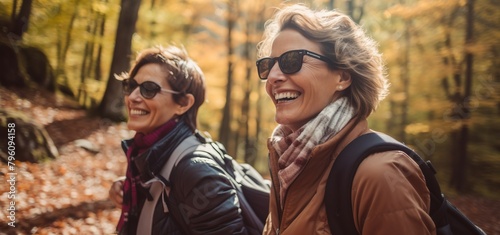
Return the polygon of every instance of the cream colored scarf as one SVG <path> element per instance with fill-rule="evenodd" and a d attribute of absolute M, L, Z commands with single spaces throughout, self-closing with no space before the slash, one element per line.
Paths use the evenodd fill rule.
<path fill-rule="evenodd" d="M 354 114 L 354 109 L 349 103 L 347 97 L 342 97 L 325 107 L 316 117 L 312 119 L 298 130 L 293 132 L 288 128 L 281 125 L 277 126 L 272 135 L 271 140 L 272 145 L 279 155 L 279 163 L 278 175 L 280 186 L 280 197 L 281 205 L 283 205 L 283 200 L 287 190 L 290 185 L 297 177 L 310 158 L 310 154 L 314 147 L 323 143 L 331 137 L 335 135 L 350 121 Z"/>

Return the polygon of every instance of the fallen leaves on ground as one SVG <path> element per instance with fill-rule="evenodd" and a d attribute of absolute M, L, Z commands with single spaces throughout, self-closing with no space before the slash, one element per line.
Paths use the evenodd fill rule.
<path fill-rule="evenodd" d="M 56 101 L 43 91 L 10 92 L 4 88 L 0 88 L 0 106 L 22 111 L 37 120 L 42 125 L 49 126 L 59 121 L 59 125 L 47 129 L 57 146 L 60 154 L 56 160 L 39 163 L 15 162 L 14 175 L 10 175 L 6 164 L 1 163 L 0 174 L 3 182 L 15 175 L 15 196 L 13 200 L 9 199 L 10 186 L 7 182 L 0 184 L 0 208 L 0 234 L 111 234 L 115 232 L 115 228 L 120 212 L 108 198 L 108 191 L 111 184 L 116 178 L 124 174 L 126 164 L 126 160 L 120 146 L 120 140 L 131 137 L 132 133 L 128 131 L 124 123 L 114 123 L 103 121 L 98 118 L 86 116 L 85 111 L 77 108 L 73 105 L 69 105 Z M 76 144 L 81 137 L 94 145 L 100 151 L 97 153 L 86 150 Z M 10 211 L 6 211 L 10 202 L 15 202 L 15 228 L 8 226 Z"/>

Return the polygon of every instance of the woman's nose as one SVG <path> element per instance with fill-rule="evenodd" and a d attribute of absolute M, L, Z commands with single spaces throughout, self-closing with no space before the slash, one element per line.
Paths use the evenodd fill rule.
<path fill-rule="evenodd" d="M 129 96 L 129 99 L 134 100 L 140 100 L 142 97 L 140 93 L 140 87 L 138 86 L 133 90 L 132 90 Z"/>
<path fill-rule="evenodd" d="M 286 79 L 283 72 L 281 70 L 278 63 L 275 63 L 270 70 L 267 78 L 267 82 L 273 83 L 277 82 L 282 81 L 285 79 Z"/>

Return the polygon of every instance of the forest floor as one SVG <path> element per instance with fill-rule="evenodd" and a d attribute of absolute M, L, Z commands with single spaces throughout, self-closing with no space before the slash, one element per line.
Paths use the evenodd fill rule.
<path fill-rule="evenodd" d="M 125 173 L 126 160 L 120 146 L 120 141 L 125 138 L 129 138 L 134 134 L 127 130 L 125 123 L 115 123 L 90 116 L 74 102 L 41 90 L 29 89 L 7 89 L 0 86 L 0 107 L 18 110 L 29 115 L 47 130 L 59 152 L 58 159 L 37 164 L 17 162 L 15 172 L 17 173 L 15 207 L 15 229 L 9 226 L 8 196 L 9 188 L 7 181 L 7 166 L 0 162 L 0 234 L 113 234 L 121 211 L 108 200 L 108 190 L 113 180 Z M 500 235 L 500 201 L 472 195 L 465 195 L 449 198 L 461 211 L 490 235 Z M 88 143 L 92 144 L 92 152 L 81 147 Z"/>

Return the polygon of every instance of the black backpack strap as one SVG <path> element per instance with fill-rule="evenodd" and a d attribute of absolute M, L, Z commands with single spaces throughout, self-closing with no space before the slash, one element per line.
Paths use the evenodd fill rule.
<path fill-rule="evenodd" d="M 359 234 L 355 227 L 352 209 L 351 193 L 353 180 L 360 163 L 368 156 L 374 153 L 396 150 L 400 150 L 404 152 L 414 160 L 419 166 L 424 176 L 431 195 L 431 216 L 438 229 L 442 227 L 447 227 L 448 223 L 446 220 L 446 202 L 443 197 L 437 180 L 434 176 L 435 172 L 430 163 L 426 163 L 417 153 L 388 135 L 381 133 L 375 132 L 360 136 L 347 145 L 338 156 L 333 165 L 326 184 L 324 201 L 329 225 L 332 234 L 354 235 Z"/>
<path fill-rule="evenodd" d="M 224 172 L 234 188 L 235 188 L 241 211 L 242 216 L 249 234 L 261 234 L 263 230 L 266 217 L 259 217 L 252 207 L 247 198 L 245 197 L 244 188 L 241 183 L 242 179 L 241 180 L 242 175 L 236 174 L 234 164 L 238 164 L 234 159 L 227 154 L 226 150 L 222 144 L 214 141 L 209 138 L 205 138 L 205 144 L 200 146 L 195 150 L 208 154 L 221 168 Z"/>

